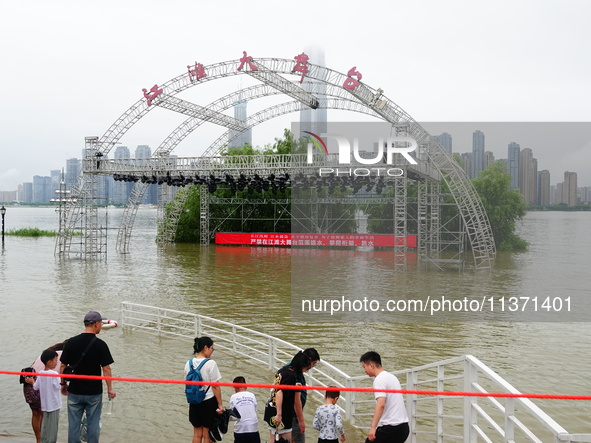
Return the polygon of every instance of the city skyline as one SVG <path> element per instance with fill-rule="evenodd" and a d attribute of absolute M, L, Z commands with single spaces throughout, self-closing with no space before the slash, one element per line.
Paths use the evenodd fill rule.
<path fill-rule="evenodd" d="M 509 185 L 511 189 L 518 190 L 521 194 L 525 203 L 531 206 L 543 206 L 559 204 L 565 204 L 571 206 L 590 203 L 589 194 L 591 187 L 585 186 L 579 187 L 577 173 L 570 171 L 564 171 L 564 181 L 551 185 L 551 175 L 549 169 L 538 169 L 538 159 L 534 157 L 534 151 L 530 148 L 521 148 L 519 143 L 512 142 L 507 145 L 507 157 L 498 160 L 504 162 L 506 171 L 511 179 Z M 491 151 L 486 150 L 485 135 L 481 130 L 475 130 L 472 134 L 472 152 L 458 153 L 462 168 L 470 179 L 477 178 L 483 170 L 494 163 L 496 159 Z M 453 136 L 445 132 L 434 137 L 448 153 L 452 153 Z"/>
<path fill-rule="evenodd" d="M 578 179 L 578 172 L 568 170 L 551 172 L 542 160 L 539 165 L 533 149 L 524 147 L 513 141 L 507 144 L 506 154 L 499 150 L 499 140 L 515 139 L 537 147 L 541 140 L 548 144 L 571 143 L 576 147 L 585 143 L 591 132 L 591 125 L 586 123 L 507 123 L 487 122 L 465 123 L 430 123 L 421 123 L 432 130 L 437 127 L 444 127 L 447 132 L 432 135 L 448 153 L 460 154 L 462 166 L 469 178 L 474 179 L 483 170 L 497 160 L 501 160 L 505 162 L 508 173 L 511 177 L 511 188 L 519 190 L 527 204 L 538 205 L 545 201 L 553 204 L 563 202 L 572 205 L 577 203 L 577 190 L 582 190 L 580 202 L 589 203 L 587 186 Z M 51 170 L 50 177 L 35 175 L 32 182 L 23 182 L 17 189 L 16 198 L 24 202 L 43 202 L 49 200 L 44 196 L 51 195 L 51 188 L 57 189 L 60 170 Z M 101 185 L 105 190 L 105 194 L 111 203 L 126 203 L 126 198 L 121 194 L 129 194 L 123 190 L 120 183 L 113 183 L 106 178 L 101 178 Z M 146 158 L 151 156 L 151 146 L 142 144 L 137 146 L 132 157 L 127 147 L 120 145 L 114 149 L 115 158 Z M 65 176 L 68 189 L 73 184 L 81 166 L 80 159 L 72 158 L 66 160 Z M 467 152 L 457 152 L 453 145 L 467 148 L 466 144 L 454 142 L 454 136 L 465 137 L 466 132 L 471 130 L 472 148 Z M 246 103 L 241 101 L 234 104 L 235 117 L 243 120 L 247 118 Z M 489 143 L 496 146 L 497 155 L 488 149 L 486 132 L 474 128 L 485 128 L 490 132 Z M 146 197 L 146 202 L 155 203 L 157 190 L 151 190 Z M 570 183 L 569 174 L 574 174 L 575 184 L 562 189 L 563 183 Z M 366 134 L 359 134 L 366 143 L 371 137 L 371 131 Z M 339 123 L 332 123 L 331 132 L 338 128 Z M 389 124 L 382 122 L 378 127 L 387 128 Z M 247 142 L 252 136 L 250 132 L 243 141 Z M 1 190 L 2 195 L 6 196 L 11 191 Z M 348 128 L 351 123 L 340 123 Z M 559 181 L 564 173 L 564 181 Z M 82 156 L 86 155 L 82 149 Z"/>
<path fill-rule="evenodd" d="M 187 66 L 198 62 L 206 66 L 240 58 L 245 50 L 253 58 L 274 57 L 291 60 L 312 44 L 323 48 L 327 67 L 344 74 L 354 67 L 363 77 L 361 82 L 378 89 L 417 121 L 588 121 L 587 97 L 591 91 L 591 59 L 580 55 L 590 53 L 591 31 L 587 24 L 591 3 L 580 1 L 514 2 L 476 3 L 456 0 L 453 6 L 435 1 L 364 4 L 348 1 L 340 3 L 301 1 L 291 17 L 269 0 L 261 0 L 254 15 L 252 3 L 232 2 L 223 5 L 191 3 L 174 0 L 156 14 L 138 14 L 147 4 L 133 0 L 124 3 L 112 0 L 91 4 L 59 1 L 53 2 L 11 2 L 3 10 L 4 24 L 0 30 L 3 47 L 3 80 L 6 85 L 0 106 L 3 129 L 0 133 L 0 189 L 8 191 L 48 167 L 55 169 L 62 163 L 55 160 L 73 158 L 84 146 L 85 136 L 102 136 L 124 111 L 142 98 L 142 88 L 150 88 L 187 72 Z M 155 150 L 183 117 L 162 109 L 154 109 L 118 141 L 125 146 L 150 145 Z M 251 76 L 241 75 L 187 89 L 178 97 L 204 106 L 231 91 L 256 84 Z M 206 124 L 174 150 L 178 156 L 197 156 L 220 134 L 216 125 Z M 295 117 L 288 115 L 259 125 L 253 133 L 253 144 L 261 146 L 274 141 Z M 591 184 L 591 148 L 583 152 L 570 153 L 573 158 L 562 170 L 578 169 L 580 183 Z M 323 26 L 314 26 L 294 39 L 287 29 L 310 13 L 321 18 Z M 367 121 L 368 117 L 329 111 L 328 121 Z M 550 164 L 559 166 L 562 153 L 531 147 Z M 375 23 L 370 34 L 356 31 L 364 23 Z M 225 29 L 243 29 L 238 40 L 233 32 L 219 32 L 222 22 Z M 213 44 L 196 37 L 196 26 L 200 35 L 216 36 Z M 417 29 L 440 29 L 437 39 Z M 90 28 L 104 31 L 106 23 L 117 32 L 87 32 Z M 261 110 L 253 103 L 249 103 L 249 115 Z M 419 69 L 427 62 L 438 70 Z"/>
<path fill-rule="evenodd" d="M 468 176 L 472 179 L 478 176 L 479 172 L 474 171 L 476 163 L 474 153 L 476 146 L 481 152 L 483 170 L 496 161 L 505 161 L 507 173 L 512 177 L 511 188 L 518 190 L 524 197 L 524 201 L 531 205 L 544 205 L 564 203 L 571 207 L 579 203 L 589 204 L 591 200 L 591 186 L 578 186 L 577 172 L 564 171 L 564 179 L 551 186 L 551 175 L 548 169 L 538 168 L 538 161 L 531 148 L 522 149 L 518 143 L 512 142 L 507 145 L 507 157 L 496 159 L 494 154 L 486 149 L 485 133 L 479 130 L 474 130 L 472 139 L 473 141 L 472 152 L 453 152 L 453 136 L 446 132 L 433 136 L 444 148 L 448 153 L 460 155 L 462 166 Z M 8 202 L 14 200 L 24 203 L 47 203 L 54 197 L 53 193 L 57 190 L 63 174 L 68 190 L 74 182 L 81 168 L 81 159 L 71 158 L 66 161 L 66 169 L 50 170 L 50 176 L 34 175 L 32 182 L 24 182 L 14 191 L 0 191 L 0 201 Z M 100 176 L 99 181 L 100 194 L 111 204 L 126 204 L 134 183 L 116 181 L 110 176 Z M 151 147 L 147 145 L 137 145 L 132 158 L 128 146 L 119 145 L 114 149 L 114 159 L 143 158 L 151 158 Z M 157 204 L 157 192 L 156 185 L 152 185 L 144 197 L 144 203 Z M 15 198 L 6 198 L 14 193 Z"/>
<path fill-rule="evenodd" d="M 465 161 L 471 162 L 471 166 L 462 165 L 470 178 L 475 178 L 481 169 L 476 170 L 474 165 L 478 162 L 486 168 L 485 153 L 491 152 L 495 160 L 506 159 L 511 160 L 511 155 L 506 151 L 513 149 L 531 149 L 535 153 L 539 151 L 540 143 L 543 151 L 554 143 L 560 143 L 567 146 L 572 142 L 575 147 L 572 152 L 580 152 L 587 148 L 591 149 L 591 123 L 575 123 L 553 122 L 538 123 L 496 122 L 422 122 L 422 126 L 429 130 L 431 135 L 449 152 L 464 155 L 469 153 L 471 157 L 465 157 Z M 538 170 L 548 169 L 550 173 L 552 186 L 560 183 L 561 174 L 570 171 L 577 173 L 580 186 L 591 186 L 591 181 L 582 181 L 580 171 L 571 171 L 581 166 L 580 162 L 574 162 L 572 167 L 563 161 L 561 166 L 556 166 L 556 162 L 546 161 L 541 157 L 541 164 Z M 246 102 L 239 102 L 233 108 L 235 118 L 246 118 Z M 252 131 L 242 137 L 242 141 L 252 140 Z M 69 186 L 75 179 L 76 174 L 65 178 Z M 479 159 L 474 159 L 475 145 L 478 144 Z M 65 165 L 55 167 L 65 167 L 68 171 L 68 162 L 77 158 L 65 159 Z M 504 153 L 501 140 L 511 140 L 506 144 Z M 520 189 L 513 179 L 510 187 Z M 18 189 L 0 189 L 0 192 L 10 192 Z M 489 133 L 480 130 L 471 128 L 489 128 Z M 440 133 L 433 132 L 437 128 L 446 128 Z M 143 152 L 141 148 L 147 144 L 138 144 L 139 152 Z M 536 132 L 545 128 L 544 132 L 536 136 Z M 508 171 L 511 176 L 512 166 L 508 165 Z M 110 152 L 112 156 L 115 151 L 121 145 Z M 22 181 L 17 187 L 25 183 L 30 181 Z M 471 143 L 467 142 L 469 132 Z M 553 167 L 543 166 L 551 163 Z M 33 177 L 41 174 L 36 173 Z"/>
<path fill-rule="evenodd" d="M 453 145 L 452 153 L 464 154 L 473 152 L 474 132 L 479 130 L 485 137 L 484 151 L 489 151 L 493 153 L 496 160 L 509 159 L 509 145 L 518 150 L 531 149 L 538 162 L 537 171 L 549 170 L 552 185 L 562 182 L 564 172 L 568 171 L 577 172 L 579 186 L 591 186 L 591 176 L 585 173 L 587 151 L 591 151 L 591 123 L 548 122 L 422 122 L 420 124 L 436 138 L 443 133 L 447 133 Z M 519 189 L 519 184 L 513 179 L 510 187 L 514 189 Z M 513 177 L 510 165 L 508 171 Z M 555 155 L 549 156 L 552 151 Z M 471 178 L 475 176 L 468 173 Z"/>

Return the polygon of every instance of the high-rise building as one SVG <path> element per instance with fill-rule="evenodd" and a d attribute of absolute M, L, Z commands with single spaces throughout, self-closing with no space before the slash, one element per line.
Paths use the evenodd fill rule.
<path fill-rule="evenodd" d="M 510 142 L 508 146 L 508 172 L 511 177 L 511 181 L 510 186 L 511 189 L 519 189 L 519 169 L 520 149 L 520 145 L 514 142 Z"/>
<path fill-rule="evenodd" d="M 561 204 L 565 203 L 563 199 L 564 197 L 563 189 L 564 187 L 564 183 L 562 182 L 556 184 L 556 191 L 555 204 Z"/>
<path fill-rule="evenodd" d="M 591 187 L 587 186 L 588 187 L 581 187 L 578 189 L 579 201 L 580 204 L 587 204 L 587 205 L 591 204 Z"/>
<path fill-rule="evenodd" d="M 462 163 L 462 167 L 463 169 L 466 173 L 469 178 L 473 177 L 473 154 L 471 153 L 462 153 L 461 155 Z"/>
<path fill-rule="evenodd" d="M 564 174 L 564 179 L 562 191 L 563 195 L 562 202 L 567 204 L 569 206 L 573 206 L 577 205 L 577 172 L 572 172 L 566 171 Z"/>
<path fill-rule="evenodd" d="M 17 196 L 18 190 L 13 190 L 15 191 L 0 191 L 0 202 L 5 203 L 9 203 L 15 201 L 17 201 Z"/>
<path fill-rule="evenodd" d="M 543 170 L 538 173 L 538 205 L 545 206 L 550 205 L 550 174 L 549 170 Z"/>
<path fill-rule="evenodd" d="M 443 132 L 443 133 L 439 135 L 435 135 L 434 137 L 437 141 L 445 150 L 447 152 L 450 154 L 452 153 L 452 137 L 449 133 Z"/>
<path fill-rule="evenodd" d="M 144 197 L 143 203 L 148 204 L 157 204 L 157 185 L 153 184 L 149 184 Z M 137 145 L 135 152 L 135 159 L 147 158 L 151 158 L 151 148 L 147 145 Z"/>
<path fill-rule="evenodd" d="M 133 182 L 118 181 L 114 181 L 113 186 L 112 203 L 117 204 L 123 204 L 127 203 L 129 196 L 134 184 Z M 130 158 L 130 152 L 127 146 L 118 146 L 115 150 L 114 154 L 114 158 L 121 161 Z"/>
<path fill-rule="evenodd" d="M 101 204 L 107 204 L 111 203 L 112 199 L 112 192 L 114 180 L 112 176 L 108 175 L 97 175 L 97 190 L 98 194 L 97 196 Z M 109 159 L 107 155 L 100 157 L 105 160 Z"/>
<path fill-rule="evenodd" d="M 130 152 L 128 147 L 126 146 L 117 146 L 114 152 L 114 159 L 120 160 L 129 159 L 130 157 Z"/>
<path fill-rule="evenodd" d="M 32 203 L 33 201 L 33 183 L 31 182 L 24 182 L 22 185 L 22 195 L 19 196 L 19 200 L 24 203 Z"/>
<path fill-rule="evenodd" d="M 17 186 L 15 202 L 21 202 L 24 200 L 22 200 L 24 192 L 23 191 L 23 185 L 22 183 L 18 185 Z"/>
<path fill-rule="evenodd" d="M 33 203 L 48 203 L 52 197 L 51 180 L 51 176 L 44 176 L 34 175 L 33 178 Z"/>
<path fill-rule="evenodd" d="M 495 162 L 495 158 L 494 154 L 490 151 L 485 151 L 484 156 L 484 169 L 488 168 L 491 165 Z"/>
<path fill-rule="evenodd" d="M 559 204 L 560 197 L 557 197 L 557 189 L 558 185 L 551 185 L 550 190 L 550 205 L 554 205 Z"/>
<path fill-rule="evenodd" d="M 229 145 L 232 147 L 241 147 L 247 144 L 252 146 L 252 129 L 248 129 L 247 131 L 241 132 L 233 130 L 230 130 L 230 141 Z M 235 119 L 245 123 L 247 120 L 247 100 L 240 100 L 234 103 L 234 117 Z"/>
<path fill-rule="evenodd" d="M 65 179 L 67 188 L 69 189 L 76 184 L 77 177 L 80 173 L 81 169 L 81 160 L 76 158 L 66 159 L 66 168 Z"/>
<path fill-rule="evenodd" d="M 50 170 L 51 183 L 52 191 L 55 195 L 55 191 L 59 189 L 59 184 L 61 180 L 62 173 L 59 169 L 57 170 Z"/>
<path fill-rule="evenodd" d="M 139 159 L 142 158 L 151 158 L 151 149 L 149 145 L 139 145 L 136 147 L 135 154 L 135 158 Z"/>
<path fill-rule="evenodd" d="M 538 191 L 539 187 L 538 182 L 538 161 L 535 157 L 532 160 L 533 163 L 532 168 L 532 174 L 534 179 L 533 182 L 534 195 L 532 196 L 533 200 L 533 204 L 537 204 L 538 200 L 539 200 L 538 195 Z"/>
<path fill-rule="evenodd" d="M 478 177 L 479 173 L 484 169 L 485 161 L 484 157 L 485 149 L 485 136 L 483 132 L 477 130 L 473 132 L 472 157 L 472 161 L 473 163 L 471 179 L 472 178 Z"/>
<path fill-rule="evenodd" d="M 327 112 L 326 108 L 320 109 L 313 109 L 306 107 L 300 111 L 300 131 L 308 131 L 320 136 L 323 133 L 327 133 Z M 324 50 L 318 47 L 305 47 L 304 51 L 308 57 L 309 63 L 324 67 L 325 65 L 325 59 Z M 302 88 L 307 91 L 314 91 L 315 95 L 321 96 L 326 94 L 326 84 L 311 80 L 307 80 L 304 76 L 304 82 Z M 294 134 L 295 138 L 299 138 L 302 134 Z"/>
<path fill-rule="evenodd" d="M 524 201 L 529 204 L 535 205 L 537 201 L 536 195 L 537 193 L 536 184 L 537 180 L 537 160 L 533 158 L 533 151 L 529 148 L 525 148 L 520 151 L 519 170 L 519 189 L 524 198 Z"/>

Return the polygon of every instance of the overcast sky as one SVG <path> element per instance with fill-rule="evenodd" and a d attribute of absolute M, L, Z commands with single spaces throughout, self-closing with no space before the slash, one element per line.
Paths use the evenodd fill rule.
<path fill-rule="evenodd" d="M 274 57 L 291 59 L 312 44 L 324 48 L 327 67 L 345 73 L 355 65 L 368 86 L 383 89 L 386 95 L 418 121 L 439 122 L 590 122 L 591 74 L 591 2 L 585 1 L 407 1 L 236 1 L 206 2 L 174 0 L 103 0 L 99 2 L 28 0 L 2 2 L 0 31 L 0 55 L 3 90 L 0 102 L 0 190 L 12 190 L 35 175 L 49 175 L 49 170 L 63 167 L 67 158 L 80 157 L 85 135 L 101 136 L 121 114 L 142 96 L 142 89 L 168 80 L 186 71 L 186 65 L 199 62 L 205 65 L 240 58 L 243 50 L 254 57 Z M 555 147 L 510 139 L 532 149 L 541 169 L 550 169 L 552 184 L 562 180 L 565 169 L 579 173 L 579 186 L 591 186 L 591 144 L 572 146 L 567 142 Z M 138 144 L 149 144 L 154 150 L 183 118 L 159 112 L 151 112 L 120 141 L 133 151 Z M 196 88 L 185 98 L 203 105 L 250 82 L 237 75 L 227 82 L 217 81 Z M 218 136 L 213 129 L 193 133 L 174 151 L 180 155 L 198 155 Z M 267 123 L 253 129 L 253 143 L 260 146 L 273 141 L 296 116 Z M 507 157 L 505 141 L 487 147 L 499 158 Z M 329 111 L 328 120 L 361 120 L 357 113 L 345 116 Z M 454 141 L 454 151 L 469 151 L 469 146 Z"/>

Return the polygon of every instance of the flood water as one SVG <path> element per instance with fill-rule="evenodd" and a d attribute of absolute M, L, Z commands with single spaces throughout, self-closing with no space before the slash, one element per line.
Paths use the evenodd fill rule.
<path fill-rule="evenodd" d="M 310 317 L 292 317 L 292 262 L 298 254 L 290 249 L 181 245 L 160 249 L 154 244 L 156 209 L 140 208 L 129 255 L 119 255 L 114 251 L 116 230 L 109 231 L 109 254 L 106 261 L 59 260 L 53 256 L 55 239 L 7 237 L 0 256 L 0 370 L 14 371 L 29 365 L 47 346 L 81 332 L 83 315 L 89 310 L 97 310 L 107 318 L 119 319 L 120 302 L 127 301 L 203 314 L 264 332 L 304 347 L 315 346 L 325 359 L 351 375 L 362 375 L 358 360 L 361 353 L 374 348 L 382 354 L 385 368 L 391 370 L 413 367 L 469 353 L 477 357 L 522 392 L 574 395 L 591 395 L 588 371 L 591 366 L 591 327 L 586 321 L 513 321 L 510 316 L 494 321 L 386 321 L 381 317 L 375 321 L 317 321 Z M 406 294 L 513 296 L 572 296 L 580 300 L 591 300 L 589 278 L 591 213 L 529 212 L 519 227 L 520 234 L 531 243 L 527 253 L 501 253 L 491 274 L 413 270 L 376 290 L 390 297 Z M 151 441 L 190 441 L 192 432 L 181 386 L 115 383 L 116 396 L 113 415 L 103 415 L 102 442 L 132 441 L 149 437 Z M 101 332 L 101 338 L 108 343 L 116 363 L 112 364 L 113 376 L 172 379 L 181 378 L 184 364 L 191 355 L 192 341 L 160 337 L 120 328 Z M 364 270 L 387 268 L 385 254 L 368 251 L 351 252 L 346 250 L 297 258 L 315 269 L 315 279 L 340 296 L 345 287 L 363 292 Z M 16 376 L 0 375 L 0 439 L 10 441 L 6 435 L 31 436 L 30 413 Z M 590 402 L 548 401 L 534 402 L 571 433 L 591 433 Z M 52 208 L 9 207 L 6 214 L 6 229 L 29 227 L 57 230 L 58 216 Z M 242 374 L 252 383 L 267 383 L 272 380 L 268 371 L 217 351 L 214 355 L 226 382 Z M 109 226 L 115 228 L 122 214 L 121 209 L 109 209 Z M 67 416 L 64 406 L 60 421 L 60 441 L 67 433 Z M 223 395 L 226 403 L 232 391 L 224 388 Z M 266 392 L 255 392 L 261 403 Z M 315 405 L 310 405 L 306 414 L 311 415 Z"/>

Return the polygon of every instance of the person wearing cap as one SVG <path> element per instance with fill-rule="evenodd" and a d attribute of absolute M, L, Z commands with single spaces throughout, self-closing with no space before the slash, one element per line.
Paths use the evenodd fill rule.
<path fill-rule="evenodd" d="M 84 318 L 84 332 L 69 339 L 66 343 L 61 358 L 61 366 L 60 373 L 63 373 L 67 365 L 76 365 L 75 374 L 82 375 L 112 377 L 110 365 L 114 362 L 107 344 L 97 337 L 102 327 L 102 317 L 97 311 L 89 311 Z M 103 387 L 102 380 L 73 378 L 67 386 L 62 380 L 62 393 L 68 394 L 68 443 L 81 443 L 81 437 L 80 433 L 83 414 L 86 412 L 87 422 L 87 443 L 98 443 L 100 434 L 100 419 L 102 408 L 102 401 Z M 115 398 L 116 394 L 112 387 L 112 380 L 105 380 L 107 386 L 108 398 Z"/>

